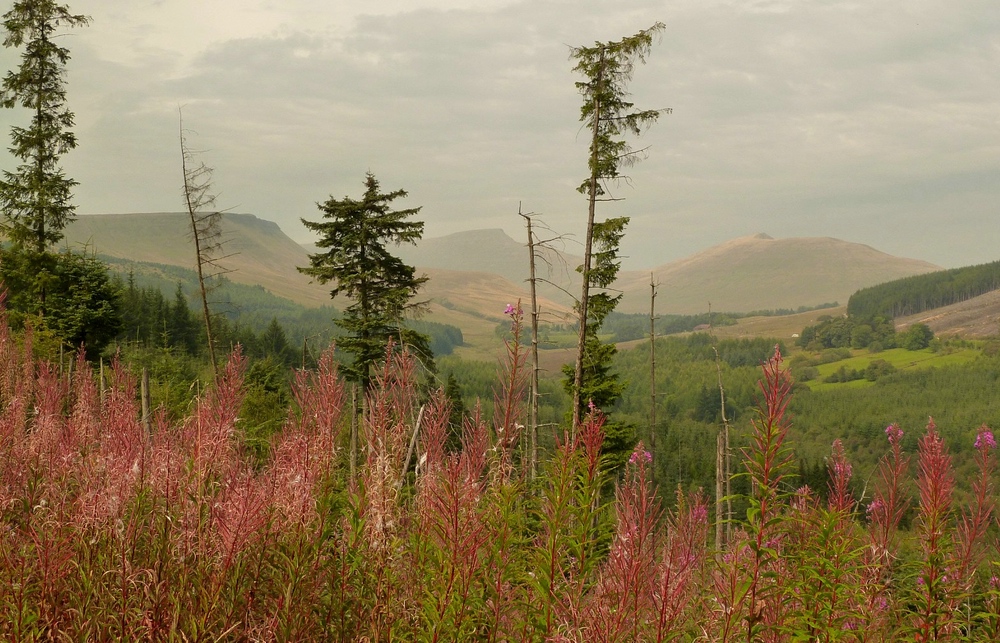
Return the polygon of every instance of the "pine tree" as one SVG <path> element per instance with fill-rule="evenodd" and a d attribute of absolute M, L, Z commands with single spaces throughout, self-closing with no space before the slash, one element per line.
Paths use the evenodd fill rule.
<path fill-rule="evenodd" d="M 10 152 L 23 163 L 13 172 L 4 171 L 0 187 L 0 205 L 4 214 L 6 234 L 13 243 L 41 254 L 52 244 L 62 239 L 62 230 L 73 219 L 75 206 L 71 204 L 72 188 L 78 183 L 65 176 L 59 164 L 60 157 L 77 146 L 76 136 L 70 131 L 75 117 L 66 107 L 65 67 L 70 57 L 67 49 L 55 44 L 58 28 L 87 25 L 89 18 L 71 14 L 67 6 L 57 4 L 51 0 L 19 0 L 3 17 L 4 47 L 24 47 L 18 69 L 7 73 L 0 87 L 0 105 L 6 108 L 22 107 L 31 111 L 31 123 L 27 128 L 12 127 Z"/>
<path fill-rule="evenodd" d="M 583 385 L 587 346 L 590 337 L 587 328 L 590 319 L 589 308 L 591 304 L 590 289 L 594 280 L 591 273 L 594 268 L 593 253 L 596 203 L 607 193 L 606 182 L 621 179 L 620 168 L 629 166 L 639 158 L 622 137 L 626 134 L 638 135 L 646 127 L 655 122 L 663 110 L 633 111 L 634 105 L 625 99 L 628 95 L 626 85 L 631 79 L 636 61 L 644 62 L 652 44 L 652 36 L 665 28 L 661 22 L 634 35 L 615 42 L 597 42 L 594 46 L 573 48 L 570 56 L 578 62 L 574 70 L 584 75 L 587 80 L 575 84 L 584 98 L 580 119 L 590 128 L 589 176 L 578 189 L 588 197 L 588 217 L 584 245 L 584 262 L 580 270 L 582 274 L 582 293 L 578 303 L 578 320 L 579 332 L 573 382 L 573 428 L 579 424 L 582 408 L 585 404 Z"/>
<path fill-rule="evenodd" d="M 322 235 L 316 246 L 326 250 L 310 256 L 310 266 L 297 268 L 321 283 L 334 283 L 330 298 L 345 294 L 352 302 L 335 323 L 349 334 L 338 340 L 338 348 L 354 355 L 354 361 L 346 371 L 367 389 L 370 381 L 372 367 L 383 357 L 390 338 L 409 346 L 425 361 L 432 359 L 426 336 L 404 327 L 403 322 L 406 313 L 418 309 L 422 304 L 411 301 L 428 278 L 416 276 L 414 267 L 407 265 L 387 250 L 388 244 L 416 243 L 423 234 L 424 222 L 407 221 L 421 209 L 390 210 L 390 202 L 407 195 L 404 189 L 382 194 L 377 178 L 369 171 L 365 180 L 365 193 L 360 201 L 345 196 L 342 200 L 332 198 L 319 205 L 324 220 L 317 222 L 302 220 L 304 226 Z"/>

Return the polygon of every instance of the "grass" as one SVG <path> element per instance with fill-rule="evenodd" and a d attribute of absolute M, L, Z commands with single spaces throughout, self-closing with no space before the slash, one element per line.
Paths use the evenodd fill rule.
<path fill-rule="evenodd" d="M 818 377 L 807 384 L 814 391 L 830 390 L 834 388 L 861 388 L 875 383 L 864 379 L 842 383 L 826 383 L 821 381 L 840 369 L 864 371 L 870 363 L 876 360 L 884 360 L 900 371 L 910 371 L 959 365 L 967 363 L 975 359 L 981 354 L 980 350 L 971 348 L 948 351 L 934 352 L 930 349 L 911 351 L 899 348 L 873 353 L 859 351 L 851 358 L 817 366 Z"/>

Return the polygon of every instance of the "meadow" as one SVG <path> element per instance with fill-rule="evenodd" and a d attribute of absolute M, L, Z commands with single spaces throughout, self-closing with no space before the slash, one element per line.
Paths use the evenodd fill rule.
<path fill-rule="evenodd" d="M 595 408 L 575 431 L 558 431 L 556 445 L 533 476 L 522 445 L 527 367 L 523 345 L 510 341 L 498 370 L 492 421 L 475 412 L 464 424 L 460 449 L 446 449 L 449 408 L 442 392 L 421 404 L 414 359 L 391 351 L 363 405 L 354 452 L 350 395 L 328 350 L 315 369 L 298 371 L 293 388 L 295 405 L 262 461 L 247 452 L 238 415 L 247 361 L 235 350 L 220 380 L 197 398 L 187 417 L 173 423 L 162 412 L 145 426 L 137 403 L 136 378 L 119 362 L 101 378 L 81 356 L 71 370 L 35 361 L 30 333 L 16 338 L 0 317 L 0 602 L 0 637 L 6 640 L 297 641 L 995 641 L 1000 634 L 1000 585 L 994 511 L 995 438 L 985 426 L 975 434 L 975 465 L 967 504 L 956 505 L 949 449 L 932 423 L 908 455 L 902 429 L 890 424 L 884 431 L 884 454 L 862 502 L 852 494 L 852 468 L 839 441 L 830 447 L 827 499 L 795 481 L 788 434 L 792 381 L 778 351 L 761 367 L 759 405 L 745 449 L 736 454 L 749 485 L 743 514 L 721 523 L 703 493 L 679 494 L 666 506 L 650 481 L 651 455 L 640 442 L 617 480 L 602 466 L 603 414 Z"/>

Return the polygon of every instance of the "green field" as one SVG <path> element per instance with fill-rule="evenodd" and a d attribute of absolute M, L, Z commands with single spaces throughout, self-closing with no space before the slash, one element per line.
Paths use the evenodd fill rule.
<path fill-rule="evenodd" d="M 935 352 L 930 349 L 913 351 L 897 348 L 872 354 L 865 351 L 854 351 L 855 355 L 848 359 L 816 366 L 819 375 L 815 380 L 808 382 L 809 388 L 814 391 L 830 390 L 840 388 L 859 388 L 873 385 L 875 383 L 864 379 L 841 383 L 824 383 L 823 379 L 829 376 L 843 367 L 849 370 L 853 369 L 864 371 L 870 363 L 876 360 L 883 360 L 891 364 L 899 371 L 911 371 L 965 364 L 977 358 L 982 352 L 977 348 L 968 348 Z"/>

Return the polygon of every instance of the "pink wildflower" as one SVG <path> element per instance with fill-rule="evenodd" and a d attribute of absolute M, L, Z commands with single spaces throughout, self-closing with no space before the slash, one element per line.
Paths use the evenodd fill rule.
<path fill-rule="evenodd" d="M 639 451 L 637 448 L 631 455 L 629 459 L 629 463 L 634 465 L 640 462 L 648 463 L 652 461 L 652 454 L 648 451 Z"/>
<path fill-rule="evenodd" d="M 902 429 L 896 424 L 894 423 L 886 427 L 885 432 L 887 436 L 888 440 L 890 444 L 896 444 L 902 439 L 903 433 Z"/>
<path fill-rule="evenodd" d="M 869 520 L 873 520 L 874 518 L 882 515 L 886 507 L 884 502 L 881 498 L 877 497 L 868 505 L 867 512 Z"/>
<path fill-rule="evenodd" d="M 987 427 L 983 426 L 980 430 L 974 444 L 974 448 L 982 452 L 987 452 L 996 448 L 996 443 L 994 435 Z"/>

